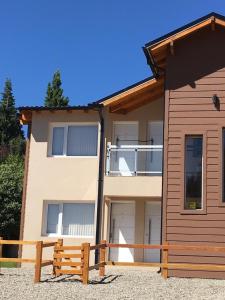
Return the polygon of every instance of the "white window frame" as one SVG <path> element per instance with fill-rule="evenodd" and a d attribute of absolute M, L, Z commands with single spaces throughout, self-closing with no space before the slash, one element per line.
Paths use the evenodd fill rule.
<path fill-rule="evenodd" d="M 55 123 L 51 123 L 50 126 L 49 130 L 48 147 L 48 157 L 65 158 L 96 158 L 99 156 L 100 138 L 100 126 L 99 122 L 67 122 L 69 123 L 62 122 L 59 122 Z M 98 134 L 97 139 L 97 148 L 96 155 L 89 156 L 81 155 L 83 156 L 67 155 L 67 147 L 68 127 L 71 126 L 91 126 L 89 125 L 96 126 L 97 126 L 97 130 Z M 63 154 L 61 155 L 53 155 L 52 153 L 53 139 L 53 129 L 57 127 L 63 127 L 64 129 L 64 135 L 63 150 Z"/>
<path fill-rule="evenodd" d="M 82 239 L 89 238 L 93 238 L 95 237 L 96 227 L 96 217 L 97 211 L 96 206 L 97 206 L 95 201 L 55 201 L 49 200 L 51 201 L 44 201 L 43 206 L 43 211 L 42 230 L 42 236 L 54 237 L 65 238 L 78 238 Z M 62 232 L 63 226 L 62 228 L 63 222 L 63 204 L 93 204 L 94 206 L 94 234 L 89 236 L 71 235 L 63 235 Z M 59 205 L 59 213 L 58 220 L 57 233 L 47 233 L 47 227 L 48 209 L 48 205 L 54 204 Z"/>

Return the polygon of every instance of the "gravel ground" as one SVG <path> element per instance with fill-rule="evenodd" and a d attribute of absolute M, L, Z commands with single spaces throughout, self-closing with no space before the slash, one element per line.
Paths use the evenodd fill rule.
<path fill-rule="evenodd" d="M 90 271 L 90 284 L 87 286 L 82 285 L 75 277 L 69 276 L 62 276 L 55 279 L 51 277 L 50 269 L 44 268 L 42 272 L 42 282 L 38 284 L 33 284 L 33 269 L 24 268 L 18 269 L 2 269 L 0 275 L 0 299 L 18 299 L 23 300 L 36 299 L 34 300 L 43 299 L 54 300 L 58 299 L 62 300 L 66 299 L 105 299 L 109 300 L 114 299 L 173 299 L 189 299 L 196 300 L 207 299 L 220 300 L 225 299 L 225 281 L 221 280 L 193 279 L 186 279 L 170 278 L 165 281 L 161 277 L 156 271 L 149 268 L 137 268 L 129 267 L 128 269 L 116 267 L 106 267 L 106 277 L 100 280 L 97 271 Z"/>

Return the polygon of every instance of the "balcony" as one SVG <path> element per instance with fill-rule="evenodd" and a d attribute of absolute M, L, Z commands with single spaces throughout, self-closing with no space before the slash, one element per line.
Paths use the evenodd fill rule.
<path fill-rule="evenodd" d="M 106 176 L 162 176 L 162 161 L 163 145 L 121 145 L 119 146 L 108 143 L 107 146 L 106 174 Z"/>

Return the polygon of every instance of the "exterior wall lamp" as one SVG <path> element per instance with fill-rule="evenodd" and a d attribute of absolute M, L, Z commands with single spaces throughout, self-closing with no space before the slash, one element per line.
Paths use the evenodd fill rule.
<path fill-rule="evenodd" d="M 220 99 L 219 98 L 215 93 L 212 97 L 212 101 L 216 109 L 219 110 L 220 106 Z"/>

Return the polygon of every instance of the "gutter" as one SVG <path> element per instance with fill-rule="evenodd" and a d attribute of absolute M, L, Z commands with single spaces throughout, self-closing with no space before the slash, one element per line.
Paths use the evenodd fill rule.
<path fill-rule="evenodd" d="M 150 51 L 149 52 L 149 48 L 145 46 L 146 47 L 142 47 L 144 53 L 147 61 L 148 66 L 149 65 L 155 79 L 157 79 L 166 72 L 165 71 L 165 70 L 161 68 L 156 64 L 152 55 Z"/>
<path fill-rule="evenodd" d="M 151 54 L 146 46 L 144 47 L 142 47 L 144 53 L 147 61 L 147 63 L 150 67 L 154 77 L 157 78 L 159 77 L 159 74 L 158 69 Z"/>
<path fill-rule="evenodd" d="M 98 189 L 97 204 L 97 208 L 96 227 L 96 235 L 95 240 L 96 244 L 99 244 L 101 239 L 101 227 L 102 207 L 103 191 L 104 171 L 104 148 L 105 150 L 104 143 L 104 122 L 103 113 L 103 109 L 102 107 L 98 109 L 99 114 L 101 131 L 100 132 L 100 143 L 99 162 L 99 166 L 98 185 Z M 99 254 L 98 250 L 96 250 L 95 255 L 95 264 L 99 263 L 98 262 L 98 258 Z"/>
<path fill-rule="evenodd" d="M 161 207 L 161 224 L 160 239 L 160 243 L 162 246 L 163 240 L 163 233 L 164 227 L 163 229 L 164 224 L 163 220 L 164 212 L 164 169 L 165 153 L 164 149 L 165 145 L 164 141 L 165 135 L 165 104 L 166 98 L 165 94 L 166 86 L 166 79 L 164 82 L 164 99 L 163 104 L 164 102 L 163 117 L 163 148 L 162 165 L 162 186 Z M 163 256 L 162 253 L 162 249 L 160 252 L 160 263 L 162 263 Z M 162 271 L 162 267 L 161 266 L 158 272 L 159 273 L 163 272 Z"/>

